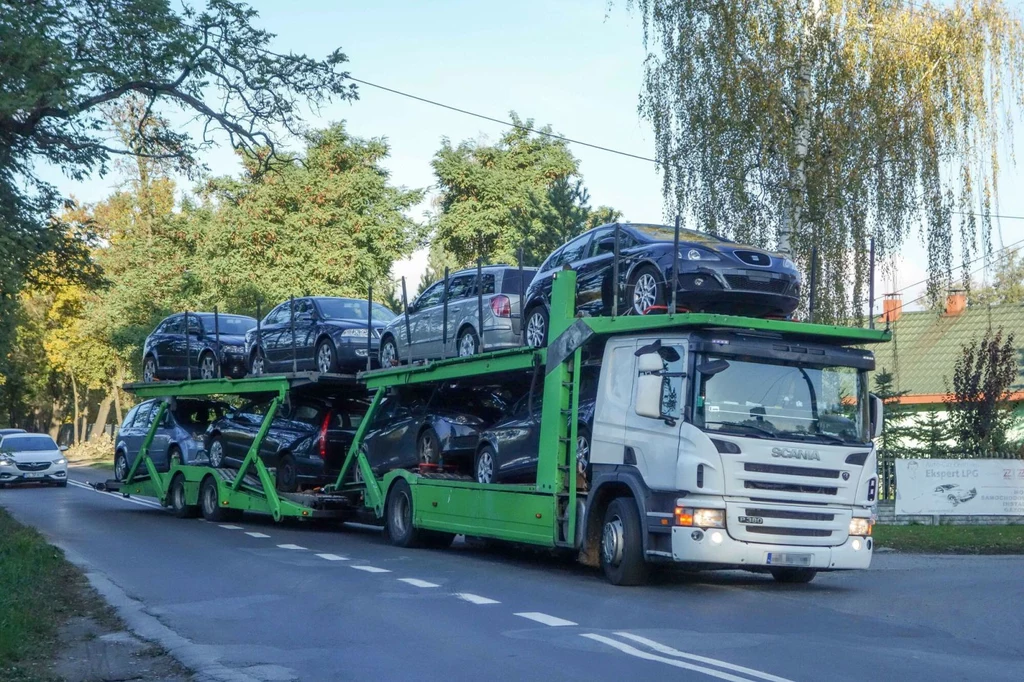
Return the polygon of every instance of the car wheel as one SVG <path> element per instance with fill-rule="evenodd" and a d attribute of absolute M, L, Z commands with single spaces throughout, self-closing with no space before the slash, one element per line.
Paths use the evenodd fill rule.
<path fill-rule="evenodd" d="M 479 352 L 479 339 L 475 329 L 468 327 L 458 336 L 457 347 L 459 357 L 466 357 L 474 355 Z"/>
<path fill-rule="evenodd" d="M 495 478 L 495 451 L 491 446 L 487 445 L 481 448 L 477 454 L 474 468 L 476 481 L 480 483 L 488 484 L 494 482 Z"/>
<path fill-rule="evenodd" d="M 129 471 L 129 467 L 127 462 L 126 455 L 122 452 L 118 452 L 115 457 L 114 468 L 114 476 L 116 480 L 121 481 L 125 480 Z"/>
<path fill-rule="evenodd" d="M 276 486 L 278 491 L 285 492 L 296 492 L 298 488 L 297 465 L 294 458 L 290 454 L 286 454 L 279 460 L 276 472 Z"/>
<path fill-rule="evenodd" d="M 212 352 L 207 351 L 202 354 L 199 363 L 199 374 L 201 379 L 211 379 L 216 378 L 217 374 L 216 367 L 216 360 Z"/>
<path fill-rule="evenodd" d="M 219 435 L 213 437 L 208 448 L 208 453 L 210 466 L 214 468 L 220 468 L 224 466 L 224 462 L 225 456 L 223 444 L 221 437 Z"/>
<path fill-rule="evenodd" d="M 147 355 L 144 360 L 142 373 L 143 383 L 151 383 L 157 379 L 156 370 L 157 370 L 155 357 Z"/>
<path fill-rule="evenodd" d="M 182 452 L 178 446 L 172 446 L 168 451 L 168 459 L 169 467 L 177 466 L 181 466 L 183 462 Z"/>
<path fill-rule="evenodd" d="M 650 266 L 642 266 L 632 277 L 628 290 L 631 303 L 630 313 L 643 315 L 652 307 L 665 305 L 665 288 L 662 281 L 662 277 L 658 270 Z"/>
<path fill-rule="evenodd" d="M 203 479 L 200 490 L 200 503 L 202 515 L 204 519 L 210 522 L 221 522 L 227 520 L 226 510 L 221 507 L 219 497 L 219 491 L 217 483 L 213 476 L 208 476 Z"/>
<path fill-rule="evenodd" d="M 174 516 L 178 518 L 193 518 L 198 516 L 199 508 L 195 505 L 189 505 L 186 503 L 185 482 L 184 476 L 180 473 L 174 476 L 171 482 L 168 494 L 168 503 Z"/>
<path fill-rule="evenodd" d="M 396 340 L 391 336 L 387 336 L 383 341 L 380 350 L 380 363 L 382 368 L 388 368 L 400 364 Z"/>
<path fill-rule="evenodd" d="M 391 544 L 399 547 L 408 548 L 420 546 L 423 541 L 423 533 L 413 526 L 414 511 L 411 489 L 408 483 L 403 479 L 398 479 L 391 488 L 386 501 L 386 520 L 385 531 Z"/>
<path fill-rule="evenodd" d="M 649 566 L 645 560 L 641 535 L 642 527 L 638 511 L 634 499 L 627 497 L 620 497 L 613 500 L 605 513 L 601 544 L 601 566 L 605 576 L 612 584 L 623 586 L 644 584 L 649 576 Z"/>
<path fill-rule="evenodd" d="M 316 348 L 316 363 L 318 371 L 323 374 L 337 373 L 336 360 L 336 353 L 333 342 L 328 339 L 324 339 Z"/>
<path fill-rule="evenodd" d="M 432 429 L 428 428 L 419 436 L 417 450 L 419 465 L 428 464 L 437 464 L 440 452 L 440 442 L 436 434 Z"/>
<path fill-rule="evenodd" d="M 250 356 L 250 375 L 255 376 L 262 376 L 266 370 L 266 364 L 265 357 L 261 348 L 257 347 Z"/>
<path fill-rule="evenodd" d="M 543 306 L 536 306 L 528 313 L 527 322 L 524 333 L 525 339 L 525 345 L 537 348 L 542 348 L 547 342 L 549 316 L 546 310 Z"/>
<path fill-rule="evenodd" d="M 959 500 L 956 496 L 952 494 L 948 496 L 948 500 L 951 504 L 953 507 L 958 506 L 959 502 Z"/>
<path fill-rule="evenodd" d="M 817 573 L 817 569 L 803 568 L 773 568 L 770 571 L 773 578 L 779 583 L 792 584 L 803 584 L 811 582 L 815 577 Z"/>
<path fill-rule="evenodd" d="M 580 424 L 577 430 L 577 445 L 576 454 L 578 471 L 589 481 L 590 477 L 591 434 L 589 429 L 586 425 Z"/>

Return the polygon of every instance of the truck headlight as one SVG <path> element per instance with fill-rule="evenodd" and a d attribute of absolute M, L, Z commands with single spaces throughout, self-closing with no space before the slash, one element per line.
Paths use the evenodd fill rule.
<path fill-rule="evenodd" d="M 695 509 L 680 507 L 676 507 L 674 513 L 675 525 L 684 526 L 689 526 L 705 528 L 723 528 L 725 525 L 725 514 L 724 510 L 716 509 Z"/>
<path fill-rule="evenodd" d="M 870 536 L 872 532 L 873 523 L 871 519 L 865 518 L 852 518 L 849 525 L 849 536 Z"/>

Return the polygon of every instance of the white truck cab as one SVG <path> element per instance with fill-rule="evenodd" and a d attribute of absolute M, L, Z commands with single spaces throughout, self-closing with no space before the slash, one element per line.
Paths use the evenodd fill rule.
<path fill-rule="evenodd" d="M 589 540 L 601 547 L 603 565 L 622 558 L 622 519 L 608 515 L 607 502 L 627 492 L 638 504 L 646 562 L 681 562 L 700 568 L 738 568 L 770 572 L 778 581 L 809 582 L 817 571 L 868 568 L 872 554 L 872 513 L 877 493 L 876 455 L 872 439 L 881 425 L 881 401 L 868 393 L 868 371 L 874 368 L 873 354 L 864 350 L 790 338 L 765 332 L 703 329 L 638 336 L 611 337 L 605 343 L 592 433 L 591 480 L 586 515 Z"/>

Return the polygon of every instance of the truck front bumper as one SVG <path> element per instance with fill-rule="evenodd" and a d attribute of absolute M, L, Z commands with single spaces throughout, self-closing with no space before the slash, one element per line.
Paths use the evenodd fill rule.
<path fill-rule="evenodd" d="M 729 567 L 738 568 L 803 567 L 824 570 L 866 569 L 870 566 L 874 542 L 871 538 L 850 536 L 842 545 L 830 547 L 820 547 L 741 542 L 731 538 L 725 529 L 700 529 L 688 527 L 672 527 L 672 557 L 675 562 L 719 565 L 723 568 Z"/>

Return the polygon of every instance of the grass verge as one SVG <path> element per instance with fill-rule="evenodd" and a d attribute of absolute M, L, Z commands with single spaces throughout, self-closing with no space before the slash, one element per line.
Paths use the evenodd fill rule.
<path fill-rule="evenodd" d="M 948 554 L 1024 554 L 1024 525 L 995 526 L 913 525 L 900 526 L 892 525 L 875 525 L 874 530 L 874 537 L 877 546 L 908 552 Z"/>
<path fill-rule="evenodd" d="M 92 590 L 83 574 L 65 558 L 60 550 L 48 544 L 39 533 L 18 523 L 0 507 L 0 679 L 15 682 L 56 679 L 51 672 L 52 662 L 57 650 L 58 633 L 61 626 L 74 616 L 91 617 L 106 625 L 117 626 L 116 614 Z"/>

